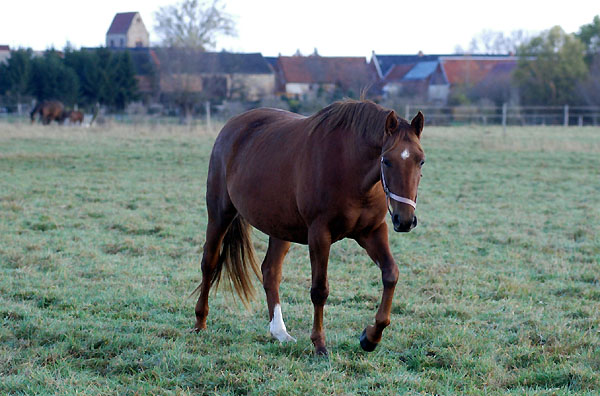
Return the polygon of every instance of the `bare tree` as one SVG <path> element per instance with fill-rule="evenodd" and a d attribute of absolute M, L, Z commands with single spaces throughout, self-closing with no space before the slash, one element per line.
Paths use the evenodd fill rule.
<path fill-rule="evenodd" d="M 161 38 L 161 45 L 168 47 L 175 47 L 202 50 L 214 49 L 216 45 L 216 38 L 220 35 L 234 36 L 236 32 L 235 25 L 232 16 L 225 12 L 220 0 L 207 1 L 203 0 L 183 0 L 178 4 L 161 7 L 155 14 L 155 30 Z"/>
<path fill-rule="evenodd" d="M 472 39 L 469 48 L 469 52 L 473 54 L 501 54 L 516 53 L 518 48 L 530 40 L 531 36 L 528 32 L 521 30 L 513 31 L 507 35 L 500 31 L 484 30 Z"/>

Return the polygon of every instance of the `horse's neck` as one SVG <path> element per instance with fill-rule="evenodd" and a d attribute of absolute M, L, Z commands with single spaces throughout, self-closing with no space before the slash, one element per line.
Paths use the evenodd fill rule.
<path fill-rule="evenodd" d="M 357 146 L 357 167 L 359 174 L 357 174 L 358 179 L 361 180 L 360 185 L 361 194 L 372 190 L 373 186 L 380 181 L 380 168 L 381 148 L 368 146 L 364 144 Z"/>

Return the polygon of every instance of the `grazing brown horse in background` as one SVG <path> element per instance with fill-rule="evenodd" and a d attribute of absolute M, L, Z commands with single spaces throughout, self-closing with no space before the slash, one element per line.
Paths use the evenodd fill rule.
<path fill-rule="evenodd" d="M 84 114 L 80 111 L 74 110 L 66 113 L 68 113 L 69 122 L 73 124 L 76 123 L 82 124 L 84 118 Z"/>
<path fill-rule="evenodd" d="M 410 124 L 390 110 L 368 101 L 348 101 L 331 104 L 312 116 L 307 117 L 281 110 L 264 108 L 250 111 L 232 118 L 223 128 L 216 140 L 211 154 L 207 184 L 208 223 L 202 261 L 202 281 L 198 289 L 200 293 L 195 310 L 196 317 L 195 330 L 205 329 L 208 311 L 208 298 L 211 285 L 218 284 L 223 266 L 228 274 L 229 280 L 244 302 L 253 296 L 250 274 L 252 270 L 260 278 L 259 269 L 254 259 L 249 230 L 250 224 L 269 236 L 269 245 L 261 268 L 263 284 L 267 299 L 271 334 L 280 341 L 294 340 L 287 332 L 282 316 L 279 295 L 283 260 L 292 242 L 308 244 L 312 271 L 311 299 L 314 306 L 314 322 L 311 337 L 317 354 L 327 354 L 323 321 L 323 308 L 329 293 L 327 269 L 331 243 L 350 237 L 357 241 L 381 270 L 384 290 L 374 325 L 367 326 L 360 338 L 360 346 L 367 351 L 373 351 L 381 339 L 384 328 L 389 325 L 392 300 L 399 273 L 388 244 L 388 231 L 384 216 L 389 209 L 395 231 L 408 232 L 418 224 L 414 213 L 424 154 L 419 141 L 425 119 L 420 111 Z"/>
<path fill-rule="evenodd" d="M 52 121 L 56 121 L 61 124 L 63 123 L 67 115 L 64 109 L 64 105 L 59 101 L 52 100 L 50 101 L 46 101 L 38 102 L 30 114 L 31 122 L 34 123 L 36 113 L 39 113 L 39 117 L 43 125 L 49 125 Z"/>

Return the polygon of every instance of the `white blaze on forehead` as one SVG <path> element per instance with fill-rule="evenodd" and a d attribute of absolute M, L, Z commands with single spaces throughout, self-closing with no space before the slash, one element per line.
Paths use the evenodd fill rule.
<path fill-rule="evenodd" d="M 282 317 L 281 307 L 280 304 L 275 304 L 274 310 L 273 317 L 269 325 L 269 329 L 272 336 L 281 342 L 292 341 L 296 342 L 296 339 L 290 336 L 287 332 L 287 330 Z"/>
<path fill-rule="evenodd" d="M 405 150 L 401 153 L 401 157 L 403 160 L 407 160 L 405 159 L 409 158 L 410 154 L 408 150 L 409 149 L 403 149 Z"/>

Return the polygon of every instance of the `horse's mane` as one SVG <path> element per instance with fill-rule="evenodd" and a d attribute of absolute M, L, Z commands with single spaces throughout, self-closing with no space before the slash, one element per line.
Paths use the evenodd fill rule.
<path fill-rule="evenodd" d="M 343 129 L 351 131 L 363 138 L 372 142 L 381 142 L 387 117 L 392 110 L 383 107 L 371 101 L 365 100 L 356 101 L 348 99 L 336 102 L 322 109 L 313 115 L 307 118 L 309 134 L 318 133 L 322 133 L 326 134 L 336 129 Z M 398 118 L 400 125 L 399 130 L 405 130 L 410 126 L 406 120 Z"/>

